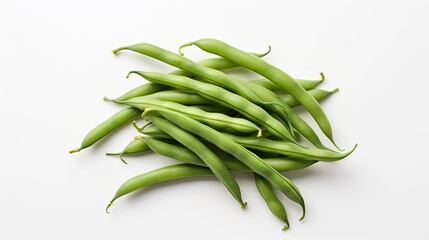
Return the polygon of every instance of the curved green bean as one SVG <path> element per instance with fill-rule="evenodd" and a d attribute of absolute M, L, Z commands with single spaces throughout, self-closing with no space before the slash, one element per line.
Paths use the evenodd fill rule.
<path fill-rule="evenodd" d="M 205 67 L 217 70 L 224 70 L 233 68 L 238 67 L 238 65 L 226 59 L 222 58 L 208 58 L 206 59 L 200 60 L 196 62 L 196 63 L 201 65 Z M 171 74 L 190 77 L 191 78 L 198 76 L 190 72 L 178 69 L 169 74 Z M 249 53 L 257 57 L 261 58 L 265 56 L 270 53 L 271 49 L 270 45 L 269 48 L 265 53 Z"/>
<path fill-rule="evenodd" d="M 253 122 L 262 125 L 269 131 L 276 136 L 283 139 L 288 139 L 289 141 L 296 142 L 284 125 L 274 118 L 259 106 L 240 96 L 215 85 L 201 82 L 185 77 L 179 76 L 175 76 L 161 73 L 157 73 L 137 71 L 132 71 L 128 74 L 135 73 L 149 81 L 163 84 L 192 91 L 203 97 L 235 110 L 243 115 Z"/>
<path fill-rule="evenodd" d="M 331 124 L 323 110 L 315 99 L 305 91 L 303 87 L 298 84 L 293 78 L 278 68 L 248 53 L 215 39 L 206 39 L 202 39 L 182 45 L 179 50 L 182 56 L 181 49 L 186 46 L 194 45 L 207 52 L 212 53 L 227 59 L 251 70 L 274 82 L 293 96 L 302 104 L 313 117 L 322 131 L 331 141 L 337 148 L 333 136 Z"/>
<path fill-rule="evenodd" d="M 106 153 L 106 155 L 119 155 L 119 157 L 123 163 L 127 164 L 128 163 L 124 160 L 123 155 L 127 155 L 132 154 L 142 153 L 147 151 L 150 150 L 150 149 L 142 137 L 143 136 L 136 136 L 121 152 L 117 153 Z"/>
<path fill-rule="evenodd" d="M 162 139 L 158 139 L 151 137 L 147 137 L 145 140 L 150 149 L 155 152 L 161 155 L 186 163 L 191 164 L 202 166 L 206 166 L 206 164 L 193 152 L 186 148 L 182 147 L 162 141 Z M 304 161 L 291 158 L 282 157 L 284 158 L 263 158 L 262 160 L 277 171 L 289 171 L 302 169 L 311 166 L 318 161 Z M 252 172 L 252 170 L 243 163 L 238 160 L 234 158 L 223 158 L 222 160 L 228 169 L 234 171 L 239 171 Z"/>
<path fill-rule="evenodd" d="M 323 100 L 339 90 L 337 87 L 335 90 L 329 91 L 321 89 L 313 89 L 306 91 L 310 94 L 319 102 Z M 292 95 L 284 93 L 280 93 L 278 94 L 281 99 L 291 107 L 301 106 L 300 105 L 300 104 Z"/>
<path fill-rule="evenodd" d="M 168 88 L 169 87 L 164 85 L 153 83 L 145 83 L 131 90 L 116 98 L 112 100 L 104 96 L 104 100 L 109 101 L 122 101 L 137 97 L 143 96 L 155 93 L 164 90 Z"/>
<path fill-rule="evenodd" d="M 271 183 L 262 177 L 255 173 L 254 174 L 254 178 L 257 189 L 260 194 L 265 201 L 271 212 L 277 217 L 285 222 L 285 226 L 281 230 L 286 230 L 289 226 L 288 218 L 287 215 L 286 210 L 283 204 L 280 200 L 275 192 L 273 187 Z"/>
<path fill-rule="evenodd" d="M 287 197 L 301 206 L 303 213 L 300 219 L 301 221 L 305 216 L 305 203 L 297 187 L 287 178 L 274 169 L 256 155 L 245 148 L 241 145 L 232 140 L 221 133 L 207 126 L 184 115 L 179 113 L 164 109 L 156 109 L 160 114 L 172 122 L 185 130 L 202 138 L 212 143 L 225 152 L 230 154 L 243 163 L 255 172 L 262 176 L 272 183 L 277 188 L 284 193 Z M 149 114 L 149 121 L 151 117 Z"/>
<path fill-rule="evenodd" d="M 161 168 L 148 172 L 138 175 L 130 179 L 125 182 L 120 186 L 112 199 L 106 208 L 106 212 L 109 213 L 108 209 L 112 206 L 114 201 L 118 198 L 142 188 L 158 183 L 172 180 L 177 179 L 192 177 L 214 176 L 213 172 L 209 168 L 188 164 L 177 164 Z"/>
<path fill-rule="evenodd" d="M 262 130 L 257 126 L 251 122 L 246 119 L 242 118 L 231 117 L 221 113 L 206 112 L 200 109 L 183 105 L 173 102 L 169 102 L 151 98 L 142 98 L 134 99 L 135 98 L 124 101 L 115 101 L 115 102 L 128 105 L 139 109 L 144 111 L 146 108 L 157 107 L 168 109 L 179 112 L 188 116 L 198 121 L 202 122 L 211 126 L 217 129 L 222 129 L 226 131 L 232 130 L 232 132 L 253 133 L 258 132 L 257 136 L 262 136 Z"/>
<path fill-rule="evenodd" d="M 210 169 L 229 191 L 233 196 L 240 204 L 242 208 L 246 207 L 247 203 L 243 202 L 240 189 L 236 181 L 223 162 L 208 148 L 194 136 L 172 123 L 162 118 L 150 115 L 150 121 L 162 131 L 165 132 L 179 142 L 196 154 Z"/>
<path fill-rule="evenodd" d="M 273 92 L 265 88 L 251 82 L 246 81 L 239 79 L 236 81 L 241 81 L 244 86 L 248 87 L 252 91 L 261 99 L 264 101 L 270 101 L 275 102 L 283 106 L 283 110 L 277 106 L 273 105 L 266 107 L 275 113 L 288 124 L 290 125 L 290 129 L 294 128 L 300 133 L 315 146 L 322 149 L 329 149 L 324 146 L 319 138 L 311 126 L 292 110 L 282 99 Z"/>
<path fill-rule="evenodd" d="M 323 73 L 321 71 L 320 76 L 321 74 L 321 79 L 319 80 L 313 80 L 299 79 L 295 79 L 298 84 L 302 86 L 305 90 L 309 90 L 314 88 L 323 82 L 325 78 Z M 265 78 L 261 79 L 257 79 L 253 80 L 250 81 L 252 82 L 268 89 L 272 91 L 276 91 L 283 90 L 280 86 L 269 80 Z"/>
<path fill-rule="evenodd" d="M 254 93 L 245 87 L 239 82 L 233 80 L 227 75 L 221 71 L 205 67 L 193 61 L 178 54 L 171 52 L 167 50 L 148 43 L 140 43 L 134 45 L 123 47 L 118 48 L 113 50 L 113 54 L 123 50 L 128 50 L 136 52 L 156 59 L 196 75 L 202 77 L 207 81 L 213 84 L 221 86 L 238 94 L 256 103 L 266 105 L 276 104 L 261 101 Z M 249 53 L 252 57 L 259 58 L 253 55 Z"/>
<path fill-rule="evenodd" d="M 216 104 L 216 103 L 212 101 L 197 94 L 188 91 L 180 90 L 165 90 L 167 91 L 162 91 L 145 96 L 133 98 L 136 100 L 142 98 L 152 98 L 161 100 L 166 101 L 178 103 L 185 105 L 211 105 Z"/>
<path fill-rule="evenodd" d="M 295 144 L 289 142 L 272 140 L 267 138 L 245 137 L 237 136 L 225 133 L 224 132 L 224 136 L 234 141 L 247 148 L 268 152 L 276 153 L 299 159 L 306 160 L 316 160 L 328 162 L 336 161 L 345 158 L 355 150 L 357 146 L 357 143 L 350 151 L 343 153 L 339 153 L 331 150 L 321 149 L 314 148 L 316 149 L 303 148 Z"/>
<path fill-rule="evenodd" d="M 128 107 L 116 113 L 112 116 L 92 129 L 84 138 L 82 142 L 80 147 L 69 151 L 70 153 L 74 153 L 86 148 L 92 145 L 98 141 L 123 124 L 128 122 L 138 116 L 142 113 L 142 111 L 132 107 Z"/>

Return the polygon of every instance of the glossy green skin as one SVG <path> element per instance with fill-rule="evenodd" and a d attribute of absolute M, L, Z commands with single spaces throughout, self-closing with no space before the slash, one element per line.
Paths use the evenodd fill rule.
<path fill-rule="evenodd" d="M 135 73 L 143 77 L 149 81 L 172 86 L 174 87 L 192 91 L 203 97 L 235 110 L 243 115 L 254 123 L 262 125 L 269 131 L 276 136 L 283 139 L 287 139 L 290 141 L 295 142 L 295 140 L 287 130 L 284 125 L 270 115 L 265 110 L 239 95 L 230 92 L 218 86 L 197 81 L 186 77 L 176 76 L 160 73 L 153 73 L 147 72 L 133 71 L 129 73 Z"/>
<path fill-rule="evenodd" d="M 115 99 L 117 101 L 122 101 L 130 99 L 135 97 L 144 96 L 153 93 L 161 91 L 167 88 L 169 86 L 164 86 L 159 84 L 151 83 L 146 83 L 135 88 Z M 237 65 L 225 59 L 219 58 L 210 58 L 198 61 L 197 64 L 213 69 L 219 70 L 232 68 L 237 67 Z M 175 75 L 191 77 L 196 77 L 193 73 L 185 71 L 179 69 L 174 71 L 170 72 L 170 74 Z M 262 57 L 268 54 L 270 50 L 262 54 L 256 53 L 250 53 L 258 57 Z"/>
<path fill-rule="evenodd" d="M 272 140 L 267 138 L 245 137 L 237 136 L 225 133 L 224 132 L 224 136 L 234 141 L 247 148 L 254 149 L 261 151 L 276 153 L 295 158 L 305 160 L 316 160 L 328 162 L 336 161 L 342 159 L 346 157 L 354 151 L 357 146 L 356 144 L 353 149 L 348 152 L 342 153 L 335 152 L 331 150 L 321 149 L 315 149 L 303 148 L 295 144 L 289 142 Z"/>
<path fill-rule="evenodd" d="M 112 200 L 111 200 L 106 209 L 108 213 L 108 209 L 113 203 L 116 199 L 127 194 L 142 188 L 148 186 L 158 183 L 172 180 L 184 178 L 193 177 L 214 176 L 213 172 L 208 168 L 189 164 L 177 164 L 158 169 L 138 175 L 128 180 L 121 185 L 118 189 Z"/>
<path fill-rule="evenodd" d="M 160 139 L 149 137 L 150 138 L 145 138 L 145 140 L 150 149 L 159 154 L 182 162 L 202 166 L 207 166 L 196 154 L 189 150 L 189 149 L 165 142 Z M 263 158 L 262 160 L 277 171 L 289 171 L 302 169 L 311 166 L 318 161 L 305 161 L 288 158 L 282 157 L 284 158 Z M 226 158 L 222 160 L 226 166 L 229 170 L 251 172 L 251 169 L 241 162 L 234 158 Z"/>
<path fill-rule="evenodd" d="M 123 155 L 137 154 L 146 152 L 150 150 L 149 146 L 146 143 L 144 139 L 140 136 L 134 138 L 121 152 L 117 153 L 106 153 L 106 155 L 119 155 L 120 159 L 125 163 L 127 162 L 123 159 Z"/>
<path fill-rule="evenodd" d="M 225 186 L 230 192 L 233 196 L 240 204 L 242 208 L 246 208 L 246 203 L 243 202 L 240 189 L 237 183 L 234 178 L 225 165 L 216 155 L 199 140 L 194 136 L 172 123 L 162 118 L 154 116 L 149 113 L 148 117 L 150 121 L 162 131 L 168 133 L 172 138 L 176 140 L 182 144 L 197 155 L 210 169 L 216 176 Z"/>
<path fill-rule="evenodd" d="M 208 68 L 219 70 L 223 70 L 238 67 L 238 65 L 234 63 L 223 58 L 208 58 L 196 62 L 196 63 Z M 191 78 L 198 76 L 190 72 L 184 71 L 179 69 L 169 73 L 171 74 L 190 77 Z M 263 53 L 249 53 L 256 56 L 257 57 L 261 58 L 267 55 L 271 50 L 271 47 L 267 52 Z"/>
<path fill-rule="evenodd" d="M 336 92 L 338 90 L 336 89 L 332 90 L 334 91 L 329 91 L 321 89 L 312 89 L 307 91 L 311 95 L 319 102 L 330 96 L 332 94 Z M 301 106 L 300 105 L 300 104 L 292 95 L 284 93 L 278 93 L 279 97 L 283 99 L 283 101 L 289 105 L 291 107 Z"/>
<path fill-rule="evenodd" d="M 113 100 L 116 101 L 123 101 L 136 97 L 143 96 L 158 92 L 164 90 L 168 88 L 169 87 L 164 85 L 153 83 L 146 83 L 144 84 L 139 86 L 125 93 L 119 97 Z"/>
<path fill-rule="evenodd" d="M 257 73 L 274 82 L 293 96 L 301 103 L 313 117 L 316 121 L 323 133 L 334 143 L 331 125 L 325 113 L 316 100 L 307 93 L 304 88 L 300 85 L 291 77 L 280 69 L 248 53 L 215 39 L 207 39 L 198 40 L 184 45 L 195 45 L 207 52 L 220 56 Z"/>
<path fill-rule="evenodd" d="M 142 128 L 144 129 L 139 130 L 139 132 L 148 136 L 155 138 L 171 139 L 171 137 L 169 135 L 162 131 L 160 129 L 153 125 L 149 125 L 149 126 Z"/>
<path fill-rule="evenodd" d="M 205 67 L 193 61 L 178 54 L 171 52 L 167 50 L 148 43 L 141 43 L 133 45 L 124 47 L 117 48 L 112 52 L 116 53 L 123 50 L 128 50 L 136 52 L 156 59 L 181 69 L 187 72 L 193 73 L 194 75 L 202 77 L 206 81 L 232 91 L 256 103 L 261 104 L 271 104 L 263 102 L 251 91 L 245 87 L 239 82 L 233 80 L 229 76 L 222 72 L 211 68 Z M 249 53 L 252 57 L 259 58 L 253 55 Z"/>
<path fill-rule="evenodd" d="M 163 91 L 151 94 L 146 96 L 142 96 L 141 98 L 151 98 L 166 101 L 178 103 L 185 105 L 211 105 L 216 104 L 216 103 L 197 94 L 188 91 L 180 90 L 165 90 L 167 91 Z M 135 97 L 136 100 L 140 98 L 141 97 Z"/>
<path fill-rule="evenodd" d="M 92 145 L 113 131 L 120 126 L 128 122 L 141 114 L 143 112 L 140 110 L 132 107 L 128 107 L 116 113 L 112 116 L 97 126 L 88 133 L 84 138 L 82 142 L 80 147 L 74 150 L 71 150 L 70 153 L 78 152 L 79 151 Z"/>
<path fill-rule="evenodd" d="M 219 105 L 189 105 L 189 106 L 201 109 L 202 110 L 208 112 L 213 112 L 222 113 L 227 115 L 229 116 L 238 114 L 237 113 L 237 112 L 229 108 L 224 107 Z"/>
<path fill-rule="evenodd" d="M 324 146 L 315 132 L 308 123 L 301 118 L 278 96 L 273 92 L 265 88 L 251 82 L 246 81 L 237 79 L 237 81 L 241 81 L 244 85 L 254 92 L 258 97 L 264 101 L 270 101 L 275 102 L 284 107 L 282 109 L 275 105 L 267 106 L 268 108 L 279 116 L 288 124 L 290 124 L 290 129 L 294 128 L 300 133 L 316 147 L 324 149 L 329 149 Z"/>
<path fill-rule="evenodd" d="M 259 193 L 265 201 L 271 212 L 277 217 L 285 222 L 286 224 L 282 229 L 282 230 L 286 230 L 289 226 L 288 218 L 287 215 L 286 210 L 283 204 L 278 197 L 271 183 L 262 177 L 255 173 L 254 176 L 255 184 Z"/>
<path fill-rule="evenodd" d="M 253 123 L 247 120 L 247 119 L 231 117 L 221 113 L 206 112 L 198 108 L 191 107 L 180 104 L 173 102 L 169 102 L 151 98 L 146 98 L 135 98 L 124 101 L 115 101 L 122 104 L 126 104 L 133 107 L 137 108 L 143 111 L 148 108 L 155 107 L 159 107 L 163 108 L 168 109 L 182 113 L 198 121 L 202 122 L 211 126 L 217 129 L 230 129 L 234 132 L 251 133 L 255 133 L 255 137 L 257 132 L 261 133 L 261 129 Z"/>
<path fill-rule="evenodd" d="M 253 171 L 264 177 L 269 181 L 277 188 L 285 194 L 288 198 L 297 203 L 302 207 L 303 213 L 301 219 L 303 219 L 305 215 L 305 206 L 304 201 L 297 187 L 287 178 L 274 169 L 256 155 L 245 148 L 236 142 L 225 136 L 221 133 L 209 127 L 182 114 L 163 109 L 156 109 L 156 111 L 175 124 L 187 131 L 206 140 L 215 145 L 222 150 L 230 154 L 243 163 Z"/>
<path fill-rule="evenodd" d="M 267 79 L 263 78 L 264 79 L 259 79 L 251 80 L 251 82 L 252 82 L 259 85 L 272 91 L 276 91 L 283 90 L 282 88 L 273 82 Z M 318 85 L 324 81 L 325 80 L 309 80 L 299 79 L 295 79 L 299 85 L 301 85 L 305 90 L 309 90 L 314 88 Z"/>

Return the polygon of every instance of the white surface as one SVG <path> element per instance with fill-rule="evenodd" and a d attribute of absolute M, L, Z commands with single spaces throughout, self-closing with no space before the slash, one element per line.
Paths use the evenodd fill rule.
<path fill-rule="evenodd" d="M 0 239 L 317 239 L 423 239 L 428 237 L 427 217 L 429 213 L 427 140 L 429 119 L 427 104 L 429 39 L 427 24 L 429 20 L 427 1 L 211 1 L 138 1 L 70 3 L 55 1 L 23 1 L 1 0 L 0 6 L 0 97 L 2 101 L 0 135 L 2 162 L 0 169 Z M 141 158 L 128 158 L 129 164 L 124 166 L 118 159 L 104 156 L 104 152 L 120 150 L 135 134 L 131 127 L 126 127 L 101 144 L 75 155 L 69 155 L 68 150 L 77 146 L 87 131 L 120 108 L 102 101 L 103 95 L 114 97 L 142 82 L 138 77 L 124 78 L 129 70 L 167 71 L 173 68 L 156 61 L 130 53 L 115 56 L 109 51 L 115 47 L 141 42 L 150 42 L 174 51 L 179 44 L 203 37 L 215 37 L 250 51 L 262 52 L 270 44 L 274 49 L 266 59 L 296 77 L 317 78 L 319 70 L 325 72 L 327 80 L 321 87 L 328 89 L 339 87 L 341 91 L 322 104 L 332 123 L 337 142 L 348 149 L 357 141 L 359 148 L 344 161 L 331 164 L 318 164 L 305 171 L 290 174 L 305 198 L 308 210 L 306 221 L 298 222 L 300 210 L 296 204 L 286 201 L 291 227 L 286 233 L 280 230 L 282 223 L 271 214 L 257 193 L 249 176 L 237 174 L 244 198 L 250 204 L 244 212 L 217 180 L 184 181 L 160 185 L 142 193 L 119 199 L 108 216 L 103 209 L 119 185 L 129 177 L 174 162 L 154 155 Z M 187 56 L 197 59 L 207 56 L 194 47 L 186 49 Z"/>

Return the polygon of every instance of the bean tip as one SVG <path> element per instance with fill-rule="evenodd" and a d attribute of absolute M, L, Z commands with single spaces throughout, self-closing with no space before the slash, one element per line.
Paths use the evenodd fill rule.
<path fill-rule="evenodd" d="M 125 164 L 128 164 L 123 157 L 123 153 L 122 152 L 119 156 L 120 160 Z"/>
<path fill-rule="evenodd" d="M 241 208 L 244 209 L 247 207 L 247 202 L 245 202 L 241 204 Z"/>
<path fill-rule="evenodd" d="M 290 227 L 288 226 L 290 225 L 286 224 L 282 227 L 282 231 L 284 231 L 288 229 Z"/>
<path fill-rule="evenodd" d="M 320 81 L 321 82 L 323 82 L 325 80 L 325 76 L 323 72 L 321 72 L 319 73 L 321 78 Z"/>
<path fill-rule="evenodd" d="M 107 152 L 109 153 L 105 153 L 105 155 L 112 156 L 116 156 L 122 154 L 120 153 L 115 153 Z"/>
<path fill-rule="evenodd" d="M 103 98 L 104 101 L 114 102 L 114 100 L 109 98 L 105 96 Z"/>
<path fill-rule="evenodd" d="M 116 54 L 120 51 L 126 48 L 124 47 L 118 47 L 120 48 L 113 49 L 112 52 L 114 54 Z"/>
<path fill-rule="evenodd" d="M 111 203 L 110 201 L 107 207 L 106 206 L 105 212 L 108 214 L 110 214 L 109 208 L 112 206 L 114 206 L 113 201 L 112 199 Z"/>
<path fill-rule="evenodd" d="M 331 93 L 334 93 L 339 91 L 339 88 L 336 88 L 332 90 Z"/>
<path fill-rule="evenodd" d="M 181 56 L 184 56 L 184 54 L 182 50 L 184 47 L 190 46 L 194 44 L 194 42 L 189 42 L 184 44 L 180 46 L 179 45 L 178 52 Z"/>
<path fill-rule="evenodd" d="M 77 149 L 70 150 L 69 153 L 72 154 L 80 151 L 82 149 L 80 148 L 75 148 Z"/>
<path fill-rule="evenodd" d="M 303 210 L 301 217 L 300 216 L 299 221 L 301 221 L 305 218 L 306 212 L 305 206 L 303 203 L 302 208 L 302 212 Z"/>

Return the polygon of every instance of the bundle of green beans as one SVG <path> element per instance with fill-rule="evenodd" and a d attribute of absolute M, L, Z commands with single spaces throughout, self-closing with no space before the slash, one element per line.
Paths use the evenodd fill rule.
<path fill-rule="evenodd" d="M 69 152 L 77 152 L 92 145 L 122 125 L 131 123 L 139 133 L 121 152 L 107 155 L 118 155 L 125 164 L 123 156 L 129 154 L 139 154 L 151 151 L 176 160 L 181 163 L 153 170 L 131 178 L 121 185 L 107 207 L 106 212 L 116 199 L 137 190 L 160 182 L 183 178 L 207 176 L 216 176 L 243 209 L 247 204 L 242 198 L 240 188 L 230 171 L 242 171 L 254 173 L 255 186 L 273 214 L 285 222 L 283 230 L 289 227 L 286 211 L 284 206 L 277 196 L 276 189 L 301 206 L 303 211 L 300 221 L 305 217 L 305 202 L 299 190 L 292 181 L 280 172 L 304 169 L 320 161 L 329 162 L 340 160 L 352 153 L 357 145 L 352 150 L 345 152 L 339 149 L 334 141 L 331 125 L 318 102 L 326 98 L 339 89 L 330 91 L 314 88 L 324 81 L 324 76 L 319 80 L 294 79 L 278 68 L 261 59 L 271 51 L 261 54 L 246 52 L 215 39 L 203 39 L 180 46 L 178 54 L 147 43 L 141 43 L 112 50 L 115 54 L 121 51 L 128 50 L 153 58 L 178 68 L 170 74 L 155 72 L 132 71 L 127 75 L 136 74 L 150 82 L 135 88 L 115 99 L 104 99 L 127 106 L 97 126 L 86 135 L 79 148 Z M 323 133 L 339 151 L 335 151 L 325 146 L 310 125 L 293 110 L 297 106 L 302 106 L 311 114 Z M 220 56 L 195 62 L 183 56 L 182 47 L 194 45 L 207 52 Z M 263 79 L 246 80 L 228 75 L 223 70 L 241 66 L 264 77 Z M 138 127 L 135 120 L 142 118 L 149 123 L 142 127 Z M 312 146 L 304 146 L 300 137 L 307 139 Z"/>

